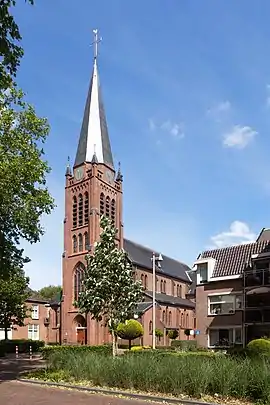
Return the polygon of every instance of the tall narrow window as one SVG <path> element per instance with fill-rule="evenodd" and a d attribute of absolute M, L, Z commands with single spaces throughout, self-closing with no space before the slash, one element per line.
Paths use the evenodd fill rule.
<path fill-rule="evenodd" d="M 88 232 L 85 232 L 84 237 L 84 249 L 88 251 L 90 248 L 89 236 Z"/>
<path fill-rule="evenodd" d="M 182 285 L 180 285 L 179 288 L 179 297 L 183 298 L 182 297 Z"/>
<path fill-rule="evenodd" d="M 163 281 L 162 279 L 160 283 L 161 287 L 161 293 L 163 293 Z"/>
<path fill-rule="evenodd" d="M 76 267 L 74 271 L 74 279 L 73 283 L 74 291 L 74 301 L 77 301 L 79 297 L 80 292 L 82 291 L 83 287 L 82 282 L 83 284 L 84 267 L 82 263 L 79 263 Z"/>
<path fill-rule="evenodd" d="M 81 226 L 83 225 L 83 197 L 81 193 L 78 198 L 79 202 L 78 200 L 78 225 Z"/>
<path fill-rule="evenodd" d="M 81 233 L 78 235 L 78 242 L 79 252 L 83 251 L 83 237 Z"/>
<path fill-rule="evenodd" d="M 115 205 L 115 201 L 116 200 L 112 199 L 111 204 L 111 219 L 114 225 L 115 223 L 115 222 L 116 216 L 115 218 L 116 212 Z"/>
<path fill-rule="evenodd" d="M 149 334 L 152 334 L 153 330 L 153 324 L 151 320 L 149 322 Z"/>
<path fill-rule="evenodd" d="M 105 215 L 108 217 L 110 217 L 110 198 L 108 195 L 106 198 L 105 213 Z"/>
<path fill-rule="evenodd" d="M 76 228 L 77 226 L 77 199 L 75 195 L 73 198 L 73 228 Z"/>
<path fill-rule="evenodd" d="M 181 326 L 183 329 L 184 325 L 184 315 L 185 314 L 181 313 Z"/>
<path fill-rule="evenodd" d="M 162 317 L 162 321 L 165 326 L 166 320 L 166 315 L 165 310 L 163 310 Z"/>
<path fill-rule="evenodd" d="M 177 327 L 179 327 L 180 321 L 180 313 L 178 309 L 177 308 L 176 317 L 176 323 Z"/>
<path fill-rule="evenodd" d="M 163 285 L 163 289 L 165 289 L 163 291 L 165 295 L 166 293 L 166 282 L 164 279 Z"/>
<path fill-rule="evenodd" d="M 77 239 L 76 235 L 73 235 L 73 253 L 77 253 Z"/>
<path fill-rule="evenodd" d="M 179 297 L 180 296 L 179 291 L 179 285 L 177 285 L 177 297 Z"/>
<path fill-rule="evenodd" d="M 100 196 L 100 216 L 104 215 L 105 211 L 105 197 L 103 193 L 101 193 Z"/>
<path fill-rule="evenodd" d="M 84 196 L 84 224 L 87 225 L 89 221 L 89 196 L 87 191 Z"/>
<path fill-rule="evenodd" d="M 186 327 L 189 328 L 189 316 L 187 312 L 186 317 Z"/>
<path fill-rule="evenodd" d="M 168 321 L 169 326 L 173 325 L 172 324 L 172 312 L 170 311 L 169 310 Z"/>
<path fill-rule="evenodd" d="M 144 276 L 145 275 L 141 274 L 141 281 L 143 288 L 144 286 Z"/>
<path fill-rule="evenodd" d="M 148 278 L 146 274 L 145 277 L 144 284 L 146 290 L 148 286 Z"/>

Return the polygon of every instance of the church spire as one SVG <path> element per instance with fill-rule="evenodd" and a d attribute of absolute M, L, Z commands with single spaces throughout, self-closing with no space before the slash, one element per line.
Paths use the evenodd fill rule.
<path fill-rule="evenodd" d="M 98 48 L 98 44 L 101 40 L 97 30 L 93 30 L 94 36 L 94 40 L 93 44 L 94 50 L 94 65 L 86 102 L 81 130 L 74 166 L 77 166 L 85 162 L 90 162 L 95 154 L 98 162 L 106 164 L 113 168 L 114 167 L 112 154 L 104 108 L 99 81 L 97 65 Z"/>

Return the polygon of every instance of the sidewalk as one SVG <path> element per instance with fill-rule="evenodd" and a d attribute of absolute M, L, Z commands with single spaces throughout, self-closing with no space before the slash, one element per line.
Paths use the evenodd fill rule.
<path fill-rule="evenodd" d="M 17 360 L 15 355 L 9 355 L 3 358 L 0 358 L 0 382 L 10 380 L 14 380 L 19 377 L 23 373 L 35 369 L 44 367 L 46 362 L 42 359 L 40 355 L 33 355 L 32 361 L 29 359 L 29 355 L 21 354 Z"/>

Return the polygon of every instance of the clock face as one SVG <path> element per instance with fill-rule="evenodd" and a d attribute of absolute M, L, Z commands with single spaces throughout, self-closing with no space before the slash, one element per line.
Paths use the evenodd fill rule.
<path fill-rule="evenodd" d="M 76 169 L 75 172 L 75 179 L 77 180 L 81 180 L 83 177 L 83 169 L 84 168 L 80 167 Z"/>
<path fill-rule="evenodd" d="M 108 170 L 106 172 L 106 178 L 109 183 L 112 184 L 114 179 L 114 173 L 112 171 Z"/>

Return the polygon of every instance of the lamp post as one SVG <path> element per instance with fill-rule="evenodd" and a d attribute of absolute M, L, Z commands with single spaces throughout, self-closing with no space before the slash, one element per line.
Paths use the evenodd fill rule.
<path fill-rule="evenodd" d="M 159 266 L 160 264 L 160 263 L 163 259 L 161 254 L 158 256 L 155 255 L 155 252 L 153 252 L 152 259 L 152 285 L 152 329 L 153 327 L 152 334 L 152 348 L 155 349 L 156 343 L 155 337 L 156 321 L 156 304 L 155 306 L 156 298 L 156 264 L 157 262 Z"/>

